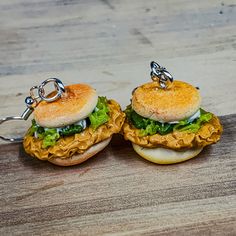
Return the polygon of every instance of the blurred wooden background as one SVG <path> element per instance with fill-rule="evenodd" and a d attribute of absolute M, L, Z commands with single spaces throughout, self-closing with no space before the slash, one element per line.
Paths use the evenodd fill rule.
<path fill-rule="evenodd" d="M 58 77 L 66 84 L 85 82 L 97 88 L 99 94 L 114 98 L 124 107 L 129 103 L 130 95 L 133 88 L 150 80 L 150 61 L 155 60 L 169 70 L 176 79 L 186 81 L 200 87 L 204 108 L 222 117 L 225 127 L 225 139 L 201 155 L 205 157 L 197 159 L 179 165 L 162 167 L 148 163 L 138 158 L 129 145 L 117 137 L 109 147 L 96 158 L 80 166 L 69 169 L 62 169 L 30 158 L 24 154 L 20 145 L 0 143 L 1 189 L 0 235 L 22 234 L 27 235 L 38 234 L 49 235 L 61 233 L 88 235 L 104 234 L 135 235 L 141 234 L 160 235 L 178 234 L 183 235 L 235 235 L 236 210 L 235 155 L 235 133 L 236 87 L 236 0 L 230 0 L 167 0 L 96 0 L 0 0 L 0 116 L 19 115 L 25 110 L 24 99 L 28 94 L 29 88 L 50 77 Z M 0 127 L 0 134 L 23 133 L 28 123 L 19 122 L 16 124 Z"/>

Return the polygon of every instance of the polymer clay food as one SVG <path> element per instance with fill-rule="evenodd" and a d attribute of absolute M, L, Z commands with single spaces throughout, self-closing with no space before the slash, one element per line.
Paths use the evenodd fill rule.
<path fill-rule="evenodd" d="M 218 118 L 213 114 L 201 108 L 201 97 L 198 89 L 186 82 L 174 80 L 170 73 L 164 68 L 160 66 L 155 62 L 151 62 L 151 76 L 153 81 L 142 85 L 135 89 L 132 95 L 131 104 L 126 108 L 125 112 L 127 117 L 123 126 L 123 134 L 125 139 L 131 141 L 134 149 L 140 156 L 152 162 L 160 164 L 170 164 L 185 161 L 196 156 L 202 151 L 205 146 L 210 145 L 219 141 L 222 131 L 222 127 Z"/>
<path fill-rule="evenodd" d="M 72 84 L 74 85 L 65 86 L 65 91 L 61 94 L 60 98 L 52 102 L 42 101 L 34 108 L 34 117 L 32 124 L 24 138 L 23 143 L 26 152 L 31 155 L 41 160 L 46 160 L 57 165 L 66 166 L 75 165 L 85 161 L 106 147 L 109 143 L 113 134 L 119 133 L 124 122 L 125 116 L 117 102 L 113 100 L 109 100 L 105 97 L 99 97 L 95 89 L 86 84 Z M 54 95 L 52 92 L 49 97 Z"/>

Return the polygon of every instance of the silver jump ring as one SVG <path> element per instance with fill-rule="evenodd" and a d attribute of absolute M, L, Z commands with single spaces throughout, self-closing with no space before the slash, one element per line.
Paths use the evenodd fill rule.
<path fill-rule="evenodd" d="M 37 90 L 38 92 L 39 87 L 38 86 L 34 86 L 30 88 L 30 96 L 34 99 L 40 98 L 38 97 L 40 96 L 35 96 L 34 91 L 35 90 Z"/>
<path fill-rule="evenodd" d="M 165 89 L 169 86 L 167 85 L 173 82 L 173 76 L 165 69 L 167 68 L 162 67 L 157 63 L 154 61 L 153 60 L 150 64 L 151 68 L 151 74 L 150 72 L 151 77 L 154 82 L 159 82 L 160 87 L 164 89 Z"/>
<path fill-rule="evenodd" d="M 65 88 L 63 84 L 59 79 L 55 78 L 50 78 L 48 79 L 41 83 L 41 84 L 38 88 L 38 94 L 41 99 L 48 102 L 51 102 L 57 100 L 60 96 L 61 98 L 62 93 L 65 92 Z M 50 82 L 53 82 L 54 84 L 54 86 L 57 92 L 53 97 L 49 97 L 45 96 L 45 93 L 44 86 Z"/>

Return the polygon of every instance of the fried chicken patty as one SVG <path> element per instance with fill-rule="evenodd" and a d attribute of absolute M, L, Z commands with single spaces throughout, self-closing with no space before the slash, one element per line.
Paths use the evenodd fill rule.
<path fill-rule="evenodd" d="M 136 128 L 129 122 L 127 118 L 126 119 L 123 126 L 123 134 L 125 139 L 131 141 L 131 142 L 143 147 L 152 148 L 158 147 L 158 146 L 171 149 L 178 150 L 185 148 L 197 148 L 204 147 L 211 144 L 216 143 L 220 138 L 220 136 L 223 130 L 219 120 L 217 116 L 213 115 L 212 119 L 208 122 L 204 123 L 201 127 L 196 133 L 185 131 L 174 131 L 165 135 L 155 134 L 154 135 L 142 136 L 140 134 L 140 130 Z"/>

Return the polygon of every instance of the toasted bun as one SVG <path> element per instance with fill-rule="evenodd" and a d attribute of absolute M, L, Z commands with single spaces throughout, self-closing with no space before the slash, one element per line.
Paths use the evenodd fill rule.
<path fill-rule="evenodd" d="M 98 100 L 98 96 L 96 92 L 93 88 L 88 85 L 84 84 L 74 84 L 65 87 L 66 92 L 62 94 L 62 97 L 55 101 L 50 103 L 45 101 L 40 102 L 38 106 L 34 109 L 34 117 L 36 121 L 40 126 L 49 128 L 60 127 L 72 124 L 87 117 L 95 108 Z"/>
<path fill-rule="evenodd" d="M 201 99 L 199 91 L 196 88 L 189 84 L 181 81 L 173 81 L 172 86 L 168 89 L 162 89 L 158 88 L 155 82 L 148 83 L 141 86 L 136 89 L 133 94 L 132 103 L 132 108 L 141 116 L 162 122 L 169 122 L 181 120 L 189 117 L 193 115 L 200 107 Z"/>
<path fill-rule="evenodd" d="M 64 159 L 58 158 L 52 158 L 48 160 L 50 162 L 56 165 L 63 166 L 70 166 L 79 164 L 85 161 L 99 152 L 106 147 L 109 143 L 111 139 L 112 138 L 109 138 L 92 146 L 87 150 L 83 153 L 81 154 L 73 155 L 72 157 Z"/>
<path fill-rule="evenodd" d="M 187 149 L 183 151 L 175 151 L 170 149 L 160 148 L 145 148 L 140 146 L 133 143 L 133 145 L 132 143 L 134 149 L 141 157 L 145 158 L 145 159 L 158 164 L 172 164 L 182 162 L 190 159 L 196 156 L 201 152 L 203 148 L 195 148 Z"/>

